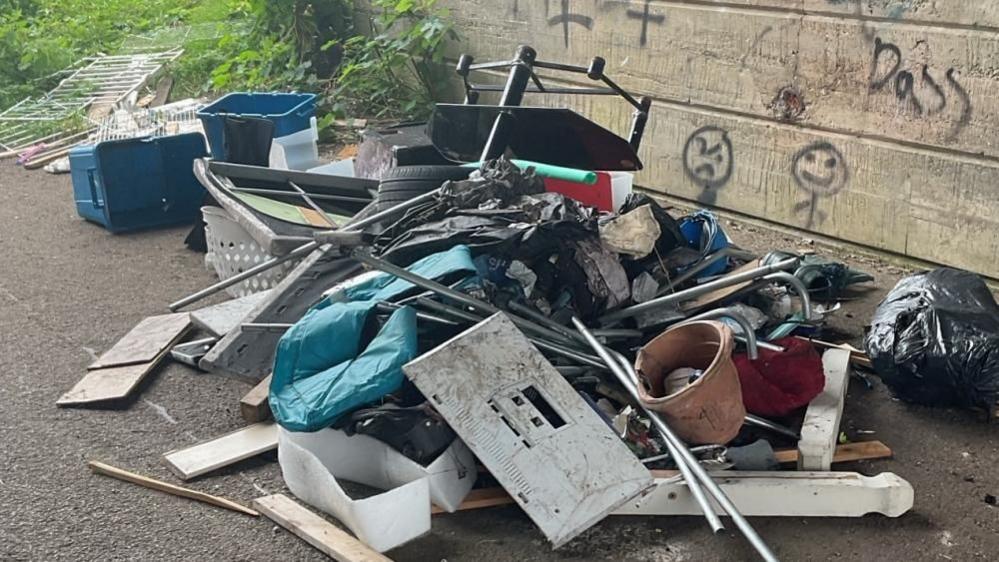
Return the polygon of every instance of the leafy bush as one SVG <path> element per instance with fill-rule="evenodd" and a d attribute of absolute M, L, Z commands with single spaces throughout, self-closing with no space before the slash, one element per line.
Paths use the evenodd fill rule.
<path fill-rule="evenodd" d="M 352 0 L 67 0 L 0 0 L 0 110 L 26 96 L 45 93 L 63 77 L 59 72 L 84 56 L 118 52 L 124 44 L 131 45 L 138 33 L 209 26 L 214 32 L 205 37 L 183 35 L 184 55 L 170 68 L 175 80 L 175 95 L 197 95 L 235 91 L 307 91 L 320 94 L 320 113 L 327 113 L 322 122 L 349 115 L 395 118 L 421 117 L 427 113 L 443 79 L 439 74 L 446 40 L 456 39 L 447 10 L 437 8 L 435 0 L 367 0 L 364 5 L 372 10 L 359 18 Z"/>

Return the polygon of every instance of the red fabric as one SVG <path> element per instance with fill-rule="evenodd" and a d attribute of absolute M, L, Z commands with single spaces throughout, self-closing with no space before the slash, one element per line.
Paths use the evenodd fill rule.
<path fill-rule="evenodd" d="M 734 353 L 733 359 L 738 371 L 746 410 L 750 413 L 766 417 L 783 417 L 806 405 L 824 389 L 825 379 L 821 357 L 809 342 L 792 337 L 772 342 L 785 348 L 784 353 L 760 349 L 757 361 L 751 361 L 745 353 Z"/>

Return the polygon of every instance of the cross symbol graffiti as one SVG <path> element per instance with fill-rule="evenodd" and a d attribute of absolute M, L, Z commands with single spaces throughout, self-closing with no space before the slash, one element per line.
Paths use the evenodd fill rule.
<path fill-rule="evenodd" d="M 654 15 L 650 14 L 650 4 L 651 0 L 645 0 L 644 9 L 640 11 L 628 9 L 626 12 L 627 17 L 631 19 L 642 19 L 642 26 L 640 38 L 640 46 L 646 46 L 648 34 L 648 27 L 650 21 L 658 25 L 662 25 L 666 19 L 664 15 Z"/>
<path fill-rule="evenodd" d="M 569 24 L 575 24 L 585 27 L 587 30 L 591 30 L 593 25 L 593 18 L 581 14 L 571 13 L 569 10 L 569 0 L 561 0 L 561 12 L 559 15 L 549 18 L 548 22 L 549 26 L 561 24 L 563 26 L 564 44 L 567 49 L 569 46 Z"/>

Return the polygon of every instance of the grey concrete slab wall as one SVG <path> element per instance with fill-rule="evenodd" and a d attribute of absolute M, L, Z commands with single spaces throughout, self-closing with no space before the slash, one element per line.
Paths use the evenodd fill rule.
<path fill-rule="evenodd" d="M 607 72 L 632 92 L 654 98 L 654 107 L 641 154 L 646 165 L 636 182 L 650 190 L 856 243 L 999 277 L 999 2 L 903 0 L 685 0 L 440 0 L 450 11 L 463 40 L 450 49 L 454 57 L 465 51 L 481 61 L 508 59 L 518 44 L 533 45 L 542 59 L 584 65 L 596 54 L 607 59 Z M 526 102 L 536 105 L 571 104 L 616 131 L 627 131 L 631 109 L 607 98 L 572 99 L 532 96 Z"/>

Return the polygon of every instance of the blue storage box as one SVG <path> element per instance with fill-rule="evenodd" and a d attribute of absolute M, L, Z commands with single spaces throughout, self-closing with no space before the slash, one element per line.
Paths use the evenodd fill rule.
<path fill-rule="evenodd" d="M 272 121 L 275 127 L 273 136 L 276 138 L 286 136 L 306 129 L 311 126 L 311 119 L 315 114 L 316 94 L 282 93 L 231 93 L 219 99 L 196 113 L 202 122 L 211 150 L 212 158 L 222 160 L 224 156 L 223 119 L 227 115 L 242 117 L 264 118 Z"/>
<path fill-rule="evenodd" d="M 85 219 L 100 224 L 113 233 L 177 224 L 192 223 L 199 215 L 205 192 L 193 173 L 193 161 L 207 156 L 204 137 L 199 132 L 179 135 L 108 141 L 92 145 L 78 146 L 70 151 L 71 174 L 75 201 L 79 215 Z"/>

